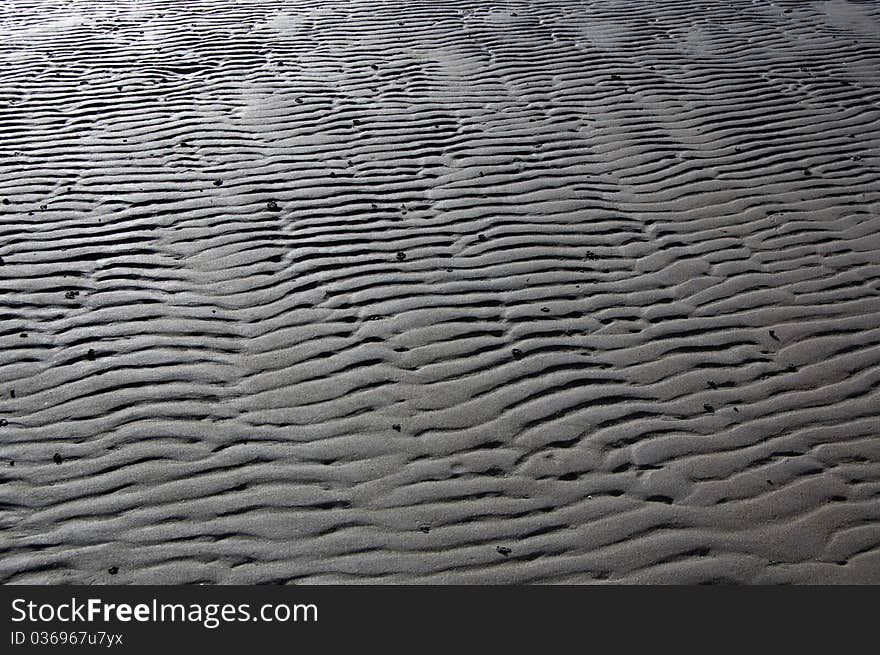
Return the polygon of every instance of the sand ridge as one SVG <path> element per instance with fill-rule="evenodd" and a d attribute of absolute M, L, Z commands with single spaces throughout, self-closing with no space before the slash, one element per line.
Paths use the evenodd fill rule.
<path fill-rule="evenodd" d="M 880 582 L 880 5 L 872 2 L 401 1 L 225 2 L 15 0 L 0 4 L 0 314 L 0 580 L 6 583 L 527 582 Z"/>

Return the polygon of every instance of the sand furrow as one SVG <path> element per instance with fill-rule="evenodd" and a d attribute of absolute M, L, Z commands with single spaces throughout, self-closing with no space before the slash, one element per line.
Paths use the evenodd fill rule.
<path fill-rule="evenodd" d="M 164 583 L 363 582 L 880 582 L 880 5 L 872 2 L 445 0 L 217 2 L 9 0 L 0 9 L 0 581 Z"/>

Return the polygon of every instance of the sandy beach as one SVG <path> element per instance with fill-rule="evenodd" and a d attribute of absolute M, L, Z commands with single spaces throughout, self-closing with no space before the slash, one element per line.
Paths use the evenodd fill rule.
<path fill-rule="evenodd" d="M 0 12 L 0 584 L 506 583 L 880 584 L 880 1 L 296 0 L 5 0 Z"/>

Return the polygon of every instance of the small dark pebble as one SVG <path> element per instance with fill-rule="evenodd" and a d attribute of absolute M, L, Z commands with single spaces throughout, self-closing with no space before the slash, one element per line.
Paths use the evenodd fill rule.
<path fill-rule="evenodd" d="M 515 358 L 520 359 L 523 355 L 522 351 L 518 348 L 514 348 L 511 352 Z"/>
<path fill-rule="evenodd" d="M 703 407 L 706 411 L 710 413 L 714 413 L 714 409 L 711 405 L 707 404 L 704 404 Z"/>
<path fill-rule="evenodd" d="M 10 467 L 14 467 L 15 465 L 15 460 L 10 460 L 9 465 Z"/>
<path fill-rule="evenodd" d="M 498 546 L 497 548 L 496 546 L 496 551 L 500 554 L 506 557 L 507 556 L 512 552 L 510 548 L 508 547 L 502 546 Z"/>
<path fill-rule="evenodd" d="M 0 265 L 5 265 L 5 261 L 1 256 L 0 259 Z"/>
<path fill-rule="evenodd" d="M 394 424 L 392 427 L 394 431 L 399 432 L 401 432 L 401 425 L 399 424 Z"/>
<path fill-rule="evenodd" d="M 67 291 L 65 294 L 65 298 L 68 299 L 72 299 L 76 298 L 79 294 L 79 292 L 77 291 Z"/>
<path fill-rule="evenodd" d="M 59 453 L 55 453 L 53 456 L 53 460 L 56 464 L 57 465 L 61 465 L 63 462 L 63 458 Z"/>
<path fill-rule="evenodd" d="M 8 198 L 4 198 L 2 202 L 3 202 L 4 205 L 8 205 L 10 204 L 10 200 Z"/>
<path fill-rule="evenodd" d="M 280 208 L 276 201 L 272 200 L 271 200 L 267 202 L 267 210 L 275 212 L 280 211 Z"/>
<path fill-rule="evenodd" d="M 478 236 L 478 240 L 482 242 L 485 241 L 486 241 L 486 236 L 483 234 L 479 234 Z"/>
<path fill-rule="evenodd" d="M 89 361 L 94 361 L 95 357 L 95 353 L 94 349 L 89 349 L 86 356 Z"/>
<path fill-rule="evenodd" d="M 119 571 L 119 570 L 117 566 L 113 566 L 108 569 L 108 573 L 111 575 L 117 575 Z"/>
<path fill-rule="evenodd" d="M 713 380 L 709 380 L 708 383 L 709 387 L 714 390 L 717 389 L 717 385 Z"/>
<path fill-rule="evenodd" d="M 426 525 L 420 525 L 418 528 L 420 532 L 427 534 L 429 533 L 431 529 L 430 526 Z"/>
<path fill-rule="evenodd" d="M 215 179 L 213 183 L 214 185 L 219 187 L 220 186 L 224 183 L 223 182 L 221 179 Z"/>
<path fill-rule="evenodd" d="M 27 338 L 27 333 L 22 332 L 24 333 L 20 333 L 20 338 Z"/>
<path fill-rule="evenodd" d="M 13 388 L 11 391 L 10 389 L 10 397 L 14 399 L 15 397 L 16 399 L 16 392 Z"/>
<path fill-rule="evenodd" d="M 550 309 L 547 307 L 543 307 L 539 310 L 544 313 L 549 313 Z"/>
<path fill-rule="evenodd" d="M 5 427 L 8 425 L 8 421 L 5 419 L 0 419 L 0 427 Z"/>
<path fill-rule="evenodd" d="M 397 252 L 396 256 L 398 260 L 403 260 L 406 258 L 406 254 L 403 252 Z"/>

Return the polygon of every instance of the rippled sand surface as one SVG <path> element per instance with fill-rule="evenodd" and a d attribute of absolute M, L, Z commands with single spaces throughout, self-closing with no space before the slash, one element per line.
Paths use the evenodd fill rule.
<path fill-rule="evenodd" d="M 0 581 L 7 583 L 522 582 L 880 582 L 880 3 L 768 1 L 170 1 L 6 0 L 0 7 Z"/>

